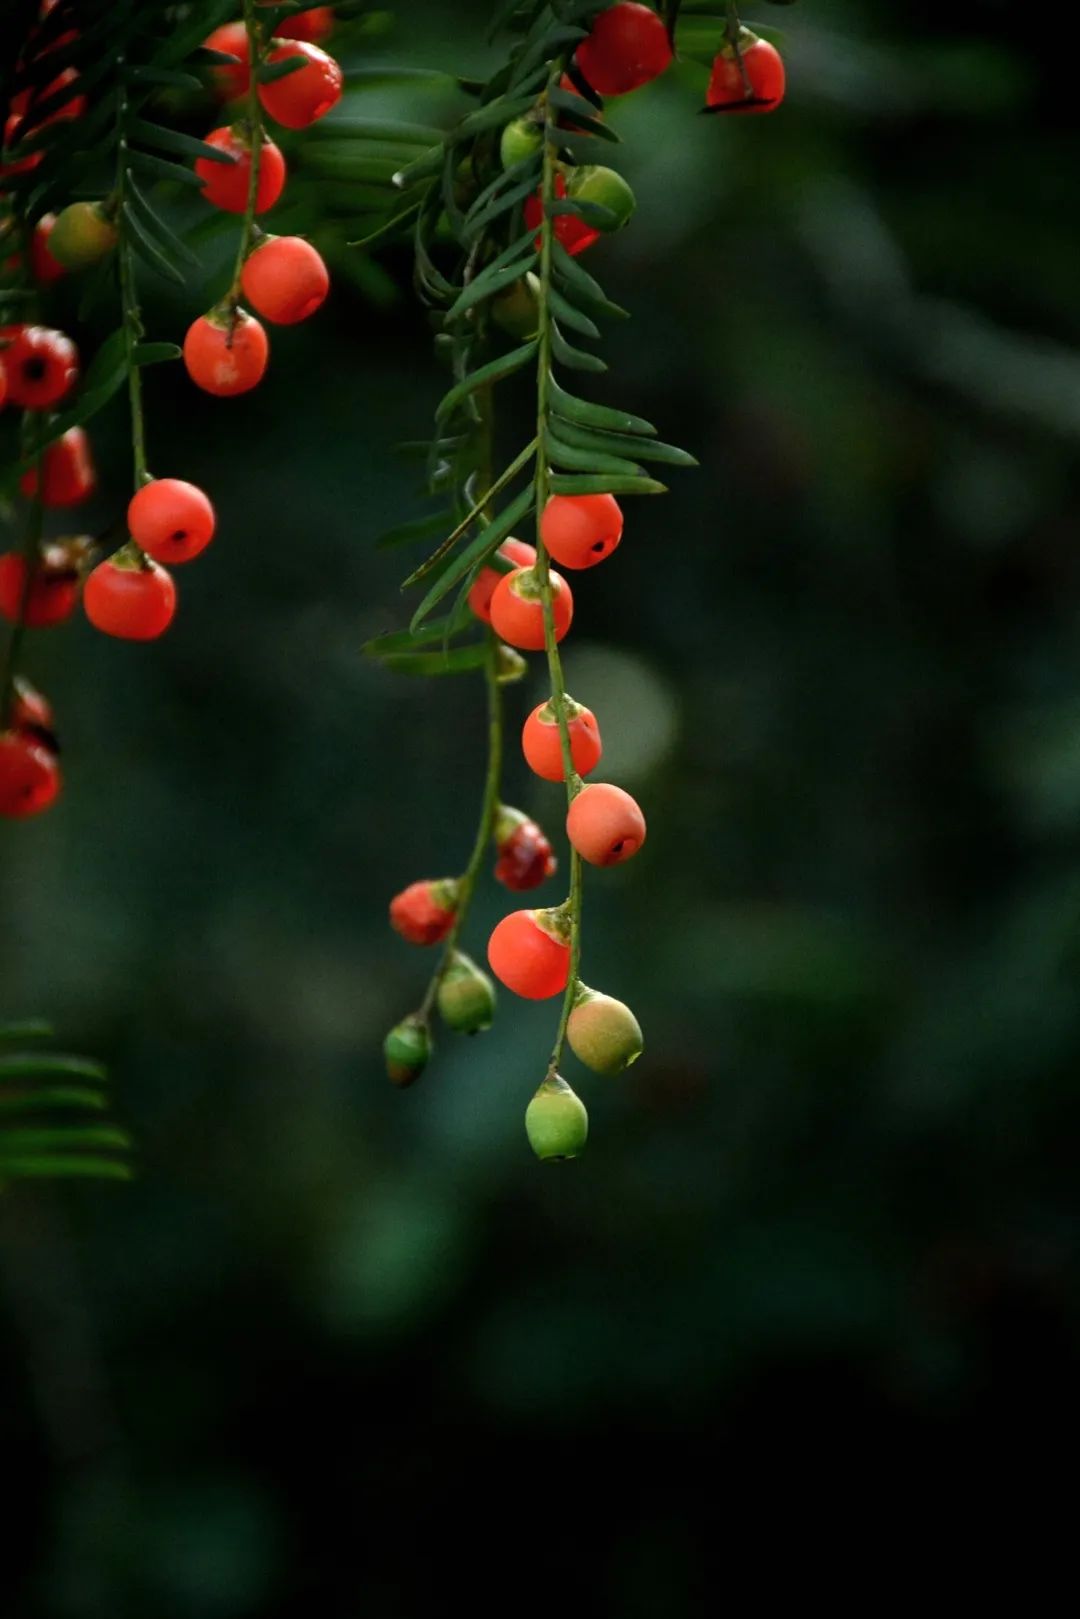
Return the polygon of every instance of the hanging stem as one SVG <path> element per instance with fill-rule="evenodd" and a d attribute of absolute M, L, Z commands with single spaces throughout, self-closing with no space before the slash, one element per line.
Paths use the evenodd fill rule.
<path fill-rule="evenodd" d="M 118 234 L 117 251 L 126 368 L 127 372 L 133 460 L 133 491 L 138 492 L 149 479 L 147 467 L 141 371 L 135 360 L 135 351 L 144 335 L 125 211 L 128 158 L 126 123 L 128 110 L 126 93 L 121 88 L 118 104 L 119 137 L 115 199 L 115 217 Z"/>
<path fill-rule="evenodd" d="M 26 629 L 26 615 L 40 554 L 44 509 L 43 503 L 44 449 L 40 414 L 27 411 L 25 420 L 36 470 L 36 489 L 29 510 L 22 548 L 25 569 L 17 617 L 9 635 L 0 688 L 0 730 L 7 728 L 10 722 L 14 696 L 14 685 L 21 648 Z"/>
<path fill-rule="evenodd" d="M 258 72 L 265 55 L 265 46 L 254 0 L 243 0 L 243 19 L 249 43 L 250 75 L 246 101 L 245 119 L 250 147 L 250 166 L 248 190 L 233 278 L 227 298 L 230 309 L 231 328 L 235 324 L 241 291 L 241 278 L 245 262 L 250 253 L 257 228 L 255 219 L 264 132 L 261 105 L 258 98 Z"/>
<path fill-rule="evenodd" d="M 739 42 L 742 25 L 738 13 L 737 0 L 725 0 L 726 22 L 726 35 L 732 49 L 741 76 L 745 100 L 753 100 L 754 92 L 743 57 Z"/>

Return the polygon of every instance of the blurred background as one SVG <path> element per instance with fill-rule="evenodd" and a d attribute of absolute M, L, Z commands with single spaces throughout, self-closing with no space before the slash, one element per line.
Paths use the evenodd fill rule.
<path fill-rule="evenodd" d="M 147 650 L 72 630 L 33 638 L 26 670 L 54 701 L 68 761 L 62 804 L 0 839 L 0 1015 L 48 1015 L 67 1045 L 107 1059 L 139 1156 L 132 1187 L 9 1190 L 0 1209 L 0 1440 L 8 1481 L 5 1612 L 17 1619 L 288 1619 L 301 1614 L 413 1619 L 507 1554 L 540 1596 L 575 1564 L 574 1597 L 604 1616 L 698 1615 L 757 1520 L 775 1535 L 815 1514 L 816 1488 L 833 1468 L 856 1484 L 919 1466 L 931 1491 L 1014 1454 L 1071 1399 L 1077 1320 L 1076 1082 L 1080 1045 L 1080 353 L 1071 68 L 1058 40 L 997 0 L 932 5 L 811 0 L 747 15 L 783 27 L 790 99 L 773 118 L 698 118 L 708 70 L 689 62 L 609 110 L 640 211 L 628 232 L 593 249 L 589 264 L 636 317 L 608 334 L 601 396 L 647 416 L 701 459 L 662 500 L 631 503 L 619 558 L 579 581 L 567 685 L 600 716 L 609 775 L 643 799 L 651 834 L 642 859 L 587 881 L 585 978 L 635 1007 L 647 1055 L 618 1082 L 566 1067 L 593 1120 L 587 1155 L 565 1167 L 535 1163 L 521 1121 L 549 1048 L 556 1008 L 502 1000 L 494 1030 L 472 1042 L 445 1035 L 422 1083 L 396 1094 L 382 1072 L 383 1033 L 418 1000 L 431 961 L 387 932 L 386 901 L 410 880 L 459 870 L 471 841 L 483 754 L 482 693 L 473 677 L 413 683 L 364 661 L 360 644 L 408 619 L 397 585 L 411 554 L 376 549 L 378 533 L 422 509 L 396 442 L 423 436 L 444 382 L 399 249 L 369 261 L 332 217 L 311 226 L 337 273 L 331 301 L 305 329 L 277 331 L 267 384 L 235 403 L 198 396 L 177 366 L 147 374 L 151 467 L 206 487 L 219 510 L 219 541 L 182 579 L 175 631 Z M 489 71 L 485 4 L 429 2 L 341 30 L 342 60 Z M 358 84 L 321 134 L 293 144 L 297 208 L 349 175 L 329 125 L 369 109 L 409 118 L 414 90 Z M 236 223 L 201 231 L 206 281 L 178 297 L 148 285 L 150 335 L 172 338 L 221 291 Z M 92 428 L 103 480 L 88 526 L 105 526 L 127 498 L 126 419 L 120 400 Z M 559 834 L 561 791 L 530 778 L 512 748 L 504 795 Z M 509 898 L 487 882 L 464 943 L 476 956 Z M 505 387 L 504 450 L 520 443 L 529 405 Z M 543 691 L 538 669 L 508 699 L 518 721 Z M 77 294 L 59 287 L 52 318 L 73 323 Z M 424 118 L 458 107 L 435 87 Z"/>

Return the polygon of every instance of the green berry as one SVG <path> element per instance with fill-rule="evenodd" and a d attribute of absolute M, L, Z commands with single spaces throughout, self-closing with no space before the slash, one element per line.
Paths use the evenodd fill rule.
<path fill-rule="evenodd" d="M 527 117 L 521 117 L 506 125 L 503 130 L 500 142 L 500 157 L 504 169 L 508 169 L 539 151 L 543 141 L 543 135 L 539 124 Z"/>
<path fill-rule="evenodd" d="M 395 1085 L 402 1088 L 409 1086 L 420 1076 L 429 1061 L 432 1047 L 426 1023 L 415 1015 L 410 1015 L 393 1028 L 385 1038 L 384 1051 L 388 1076 Z"/>
<path fill-rule="evenodd" d="M 496 1002 L 495 990 L 491 979 L 465 954 L 456 951 L 440 982 L 437 994 L 437 1004 L 440 1015 L 448 1027 L 458 1032 L 473 1034 L 489 1029 L 494 1017 Z"/>
<path fill-rule="evenodd" d="M 528 272 L 492 300 L 492 312 L 495 322 L 508 334 L 525 340 L 536 335 L 539 323 L 539 304 L 540 282 L 534 273 Z"/>
<path fill-rule="evenodd" d="M 639 1023 L 630 1008 L 620 1001 L 582 986 L 567 1024 L 567 1039 L 573 1052 L 585 1066 L 597 1073 L 612 1075 L 620 1073 L 640 1056 L 643 1050 L 643 1037 Z"/>
<path fill-rule="evenodd" d="M 70 204 L 58 215 L 48 239 L 49 252 L 59 263 L 72 270 L 77 270 L 91 266 L 104 258 L 114 249 L 117 239 L 117 230 L 100 203 L 83 201 Z"/>
<path fill-rule="evenodd" d="M 528 1105 L 525 1118 L 526 1130 L 531 1148 L 541 1161 L 559 1161 L 576 1157 L 584 1148 L 588 1132 L 588 1116 L 583 1103 L 561 1077 L 556 1076 L 543 1082 Z"/>
<path fill-rule="evenodd" d="M 610 232 L 623 228 L 628 222 L 636 207 L 636 199 L 630 186 L 622 176 L 611 168 L 595 165 L 581 165 L 568 172 L 567 193 L 573 201 L 597 204 L 607 210 L 613 216 L 611 222 L 602 224 L 598 218 L 595 222 L 596 227 Z"/>

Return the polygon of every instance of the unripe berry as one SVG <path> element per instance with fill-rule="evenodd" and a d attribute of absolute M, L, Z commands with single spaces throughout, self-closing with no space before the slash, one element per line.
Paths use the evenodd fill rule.
<path fill-rule="evenodd" d="M 574 201 L 594 203 L 604 207 L 615 217 L 613 222 L 600 228 L 607 232 L 613 232 L 625 227 L 636 208 L 636 199 L 630 186 L 620 173 L 608 167 L 596 165 L 581 165 L 571 171 L 567 192 Z"/>
<path fill-rule="evenodd" d="M 588 784 L 575 797 L 567 813 L 566 830 L 570 842 L 584 860 L 594 865 L 605 866 L 621 863 L 637 853 L 646 838 L 646 823 L 639 806 L 628 793 L 613 784 Z"/>
<path fill-rule="evenodd" d="M 619 1000 L 580 986 L 567 1025 L 567 1038 L 573 1052 L 584 1065 L 595 1072 L 608 1075 L 619 1074 L 639 1057 L 643 1050 L 643 1038 L 640 1026 L 631 1009 Z"/>
<path fill-rule="evenodd" d="M 537 823 L 519 811 L 502 805 L 497 816 L 494 835 L 498 856 L 494 870 L 495 878 L 513 892 L 526 892 L 538 886 L 557 871 L 557 863 L 551 844 Z"/>
<path fill-rule="evenodd" d="M 495 677 L 497 685 L 502 686 L 513 684 L 523 679 L 528 669 L 527 663 L 517 651 L 499 642 L 496 647 L 495 662 L 496 672 Z"/>
<path fill-rule="evenodd" d="M 580 217 L 568 214 L 554 216 L 553 225 L 554 236 L 570 256 L 577 256 L 597 241 L 600 235 L 600 231 Z M 543 221 L 543 206 L 542 193 L 539 189 L 535 194 L 526 199 L 523 212 L 524 222 L 527 230 L 539 229 Z M 557 198 L 564 199 L 567 195 L 567 184 L 562 174 L 558 172 L 555 176 L 554 190 Z M 535 240 L 536 250 L 540 250 L 542 239 L 538 234 Z"/>
<path fill-rule="evenodd" d="M 389 906 L 390 925 L 405 939 L 412 944 L 427 946 L 438 942 L 450 931 L 457 909 L 459 886 L 455 879 L 417 881 L 395 896 Z"/>
<path fill-rule="evenodd" d="M 536 569 L 529 567 L 520 567 L 500 579 L 491 599 L 490 621 L 497 635 L 512 646 L 525 651 L 539 651 L 545 648 L 544 615 Z M 556 643 L 560 642 L 569 630 L 573 615 L 573 600 L 569 585 L 555 570 L 548 570 L 552 592 L 552 613 Z"/>
<path fill-rule="evenodd" d="M 497 325 L 510 335 L 525 340 L 536 335 L 539 323 L 539 304 L 540 282 L 533 272 L 527 272 L 491 301 L 492 315 Z"/>
<path fill-rule="evenodd" d="M 476 617 L 487 623 L 491 622 L 491 599 L 504 573 L 494 566 L 484 566 L 478 573 L 468 593 L 468 605 Z M 511 536 L 499 548 L 497 555 L 520 567 L 530 567 L 536 560 L 536 548 Z"/>
<path fill-rule="evenodd" d="M 503 129 L 500 141 L 500 156 L 503 168 L 508 169 L 539 151 L 543 143 L 543 134 L 541 126 L 531 118 L 522 117 L 514 120 Z"/>
<path fill-rule="evenodd" d="M 79 270 L 96 264 L 109 255 L 115 247 L 118 237 L 117 229 L 99 202 L 84 201 L 71 203 L 58 215 L 48 241 L 49 252 L 60 265 L 71 270 Z"/>
<path fill-rule="evenodd" d="M 623 514 L 617 501 L 610 493 L 578 496 L 551 495 L 545 506 L 540 523 L 541 538 L 552 558 L 562 566 L 579 570 L 594 566 L 606 559 L 620 543 L 623 530 Z"/>
<path fill-rule="evenodd" d="M 726 45 L 714 59 L 706 97 L 706 106 L 735 113 L 758 114 L 772 112 L 784 98 L 787 78 L 782 58 L 773 46 L 746 29 L 741 29 L 739 37 L 739 53 L 741 65 L 731 45 Z"/>
<path fill-rule="evenodd" d="M 305 65 L 280 78 L 259 86 L 258 95 L 264 109 L 273 119 L 287 128 L 295 130 L 304 128 L 328 113 L 340 100 L 343 86 L 343 73 L 337 61 L 316 45 L 300 40 L 291 40 L 269 51 L 267 61 L 270 65 L 299 57 Z"/>
<path fill-rule="evenodd" d="M 35 564 L 25 605 L 23 621 L 28 628 L 38 629 L 53 626 L 66 621 L 74 610 L 78 595 L 78 572 L 64 547 L 48 546 Z M 9 552 L 0 557 L 0 616 L 13 624 L 20 621 L 26 584 L 27 566 L 25 558 L 19 552 Z"/>
<path fill-rule="evenodd" d="M 560 911 L 523 909 L 505 916 L 493 930 L 488 946 L 488 961 L 497 978 L 514 993 L 526 999 L 547 999 L 565 990 L 569 974 L 570 948 L 564 915 Z"/>
<path fill-rule="evenodd" d="M 647 6 L 622 0 L 598 15 L 593 22 L 590 33 L 577 49 L 576 62 L 586 80 L 600 96 L 613 96 L 628 93 L 644 85 L 664 72 L 672 60 L 672 51 L 666 28 L 659 15 Z"/>
<path fill-rule="evenodd" d="M 130 534 L 139 547 L 157 561 L 172 564 L 185 562 L 197 556 L 211 542 L 215 529 L 215 514 L 208 497 L 196 486 L 183 480 L 164 478 L 149 483 L 136 492 L 128 506 L 127 519 Z"/>
<path fill-rule="evenodd" d="M 231 161 L 224 163 L 204 157 L 197 158 L 193 168 L 203 184 L 204 195 L 209 202 L 224 211 L 242 214 L 246 211 L 252 160 L 250 141 L 239 127 L 221 127 L 209 132 L 204 141 L 228 155 Z M 265 136 L 261 143 L 255 210 L 257 214 L 265 212 L 277 202 L 283 190 L 287 173 L 285 159 L 273 141 Z"/>
<path fill-rule="evenodd" d="M 156 639 L 169 627 L 176 609 L 176 589 L 170 574 L 156 562 L 140 555 L 130 546 L 126 546 L 94 568 L 86 580 L 83 599 L 86 616 L 95 628 L 113 637 L 141 642 Z"/>
<path fill-rule="evenodd" d="M 58 795 L 61 783 L 59 768 L 55 754 L 32 734 L 10 730 L 0 733 L 0 817 L 20 819 L 28 818 L 47 809 Z"/>
<path fill-rule="evenodd" d="M 17 329 L 3 356 L 10 402 L 27 409 L 48 409 L 59 403 L 70 391 L 79 374 L 78 353 L 73 341 L 60 332 L 39 326 L 23 326 Z"/>
<path fill-rule="evenodd" d="M 583 1103 L 560 1075 L 543 1081 L 528 1105 L 525 1118 L 526 1131 L 530 1145 L 537 1158 L 543 1161 L 558 1161 L 571 1159 L 579 1155 L 586 1143 L 588 1132 L 588 1115 Z"/>
<path fill-rule="evenodd" d="M 535 774 L 548 781 L 565 780 L 560 731 L 554 709 L 549 702 L 537 706 L 525 721 L 522 733 L 522 748 L 526 761 Z M 592 711 L 567 697 L 566 702 L 572 762 L 575 771 L 582 776 L 594 769 L 602 755 L 602 744 L 598 725 Z"/>
<path fill-rule="evenodd" d="M 233 21 L 218 27 L 203 42 L 205 48 L 238 58 L 234 64 L 214 64 L 210 69 L 210 83 L 223 101 L 237 100 L 246 95 L 250 82 L 250 43 L 246 28 L 242 21 Z"/>
<path fill-rule="evenodd" d="M 242 310 L 237 310 L 234 319 L 213 313 L 199 318 L 188 328 L 183 347 L 184 363 L 190 377 L 202 390 L 219 397 L 233 397 L 256 387 L 265 372 L 269 357 L 269 343 L 264 329 L 259 321 Z"/>
<path fill-rule="evenodd" d="M 493 1022 L 496 1005 L 495 989 L 489 977 L 464 953 L 455 951 L 451 960 L 440 981 L 437 993 L 437 1004 L 440 1015 L 449 1028 L 457 1032 L 472 1034 L 487 1030 Z"/>
<path fill-rule="evenodd" d="M 388 1076 L 399 1089 L 409 1086 L 420 1076 L 430 1059 L 431 1042 L 427 1024 L 414 1014 L 403 1020 L 386 1035 L 383 1047 Z"/>
<path fill-rule="evenodd" d="M 277 324 L 294 325 L 312 315 L 323 303 L 329 289 L 329 278 L 325 263 L 315 248 L 302 237 L 269 237 L 254 249 L 244 264 L 240 281 L 245 298 L 260 315 Z"/>
<path fill-rule="evenodd" d="M 42 458 L 42 502 L 46 508 L 57 509 L 75 506 L 87 498 L 96 486 L 96 474 L 88 437 L 83 427 L 73 427 L 45 448 Z M 20 479 L 20 491 L 32 499 L 38 488 L 37 468 L 32 466 Z"/>

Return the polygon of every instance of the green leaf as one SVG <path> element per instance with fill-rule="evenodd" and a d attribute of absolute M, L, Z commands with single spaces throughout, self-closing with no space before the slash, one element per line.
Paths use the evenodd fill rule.
<path fill-rule="evenodd" d="M 31 1157 L 9 1156 L 3 1152 L 0 1136 L 0 1181 L 5 1176 L 24 1179 L 35 1178 L 66 1179 L 77 1178 L 106 1179 L 127 1181 L 133 1179 L 130 1165 L 119 1160 L 107 1159 L 88 1154 L 38 1154 Z"/>
<path fill-rule="evenodd" d="M 0 1115 L 30 1113 L 45 1111 L 71 1109 L 103 1110 L 107 1105 L 105 1097 L 99 1092 L 85 1087 L 69 1086 L 49 1086 L 36 1088 L 17 1095 L 0 1095 Z"/>
<path fill-rule="evenodd" d="M 588 310 L 598 315 L 616 318 L 629 318 L 628 311 L 607 299 L 599 282 L 570 255 L 556 237 L 553 241 L 553 264 L 556 277 L 579 302 L 583 302 Z"/>
<path fill-rule="evenodd" d="M 523 367 L 536 355 L 539 340 L 533 339 L 518 347 L 500 356 L 480 367 L 450 389 L 440 402 L 435 413 L 436 421 L 442 421 L 478 388 L 499 382 Z"/>
<path fill-rule="evenodd" d="M 597 109 L 589 102 L 575 93 L 571 93 L 554 86 L 549 95 L 549 101 L 559 114 L 573 119 L 573 128 L 560 128 L 549 124 L 552 138 L 558 141 L 574 135 L 599 138 L 614 144 L 620 143 L 620 137 L 598 114 Z"/>
<path fill-rule="evenodd" d="M 125 201 L 121 210 L 122 217 L 127 229 L 127 237 L 133 249 L 146 264 L 160 274 L 182 286 L 186 283 L 184 277 L 150 235 L 139 219 L 134 207 L 129 201 Z"/>
<path fill-rule="evenodd" d="M 177 69 L 163 68 L 150 65 L 129 67 L 125 75 L 126 82 L 137 87 L 191 89 L 202 91 L 203 83 L 196 75 Z"/>
<path fill-rule="evenodd" d="M 362 646 L 361 651 L 366 656 L 378 659 L 417 650 L 459 633 L 469 624 L 475 621 L 470 613 L 460 615 L 453 612 L 439 619 L 430 621 L 418 631 L 403 630 L 386 633 L 370 640 Z"/>
<path fill-rule="evenodd" d="M 556 323 L 552 320 L 550 332 L 552 350 L 556 360 L 563 365 L 579 371 L 595 373 L 605 372 L 608 368 L 606 364 L 599 356 L 576 348 L 565 339 Z"/>
<path fill-rule="evenodd" d="M 466 215 L 466 223 L 471 223 L 489 201 L 510 185 L 516 183 L 530 175 L 538 179 L 541 167 L 540 155 L 533 153 L 517 161 L 508 169 L 502 170 L 478 193 Z"/>
<path fill-rule="evenodd" d="M 0 1084 L 8 1084 L 14 1080 L 23 1081 L 44 1078 L 73 1078 L 103 1083 L 107 1081 L 107 1071 L 101 1064 L 85 1058 L 48 1053 L 38 1054 L 13 1054 L 0 1057 Z"/>
<path fill-rule="evenodd" d="M 489 646 L 485 640 L 463 647 L 439 651 L 391 654 L 383 657 L 382 661 L 385 667 L 393 672 L 423 676 L 441 676 L 467 672 L 484 667 L 489 655 Z"/>
<path fill-rule="evenodd" d="M 567 198 L 553 200 L 546 211 L 552 217 L 568 216 L 582 220 L 598 229 L 606 231 L 616 231 L 620 224 L 619 216 L 612 210 L 601 204 L 590 200 Z"/>
<path fill-rule="evenodd" d="M 115 1126 L 105 1125 L 58 1127 L 53 1126 L 4 1128 L 0 1133 L 0 1156 L 6 1159 L 47 1151 L 61 1152 L 89 1148 L 123 1150 L 130 1148 L 131 1140 L 127 1132 Z"/>
<path fill-rule="evenodd" d="M 646 476 L 629 476 L 598 474 L 554 474 L 550 481 L 551 493 L 566 495 L 581 495 L 603 493 L 610 493 L 615 495 L 654 494 L 667 493 L 667 486 Z"/>
<path fill-rule="evenodd" d="M 258 66 L 256 77 L 259 83 L 266 84 L 275 82 L 294 72 L 306 67 L 308 63 L 302 55 L 296 55 L 283 58 L 275 62 L 265 61 Z"/>
<path fill-rule="evenodd" d="M 432 586 L 413 615 L 410 628 L 416 629 L 421 625 L 434 606 L 456 587 L 507 538 L 522 519 L 532 510 L 535 496 L 534 487 L 530 484 L 461 552 L 456 556 Z"/>
<path fill-rule="evenodd" d="M 581 312 L 562 295 L 553 285 L 548 288 L 548 302 L 557 319 L 566 326 L 584 336 L 595 339 L 601 336 L 599 329 L 589 317 Z"/>
<path fill-rule="evenodd" d="M 581 427 L 567 420 L 559 419 L 557 425 L 558 434 L 564 443 L 585 450 L 652 461 L 682 467 L 695 467 L 699 464 L 693 456 L 678 447 L 638 435 L 620 434 Z"/>
<path fill-rule="evenodd" d="M 447 144 L 456 145 L 467 139 L 491 129 L 502 127 L 532 109 L 535 99 L 533 95 L 512 98 L 502 97 L 466 115 L 446 137 Z"/>
<path fill-rule="evenodd" d="M 558 414 L 583 426 L 589 426 L 620 432 L 655 436 L 656 428 L 645 419 L 620 410 L 579 399 L 563 390 L 553 376 L 549 381 L 549 407 Z"/>
<path fill-rule="evenodd" d="M 474 239 L 497 218 L 517 207 L 535 192 L 537 182 L 535 173 L 509 190 L 498 196 L 475 216 L 470 215 L 467 221 L 467 235 Z"/>
<path fill-rule="evenodd" d="M 149 178 L 170 180 L 202 191 L 203 182 L 193 169 L 153 154 L 135 150 L 129 150 L 128 159 L 130 169 L 146 174 Z"/>
<path fill-rule="evenodd" d="M 444 510 L 424 517 L 413 519 L 394 526 L 380 535 L 376 542 L 377 549 L 397 548 L 442 532 L 446 522 L 446 515 Z"/>
<path fill-rule="evenodd" d="M 464 289 L 445 316 L 446 323 L 450 324 L 475 305 L 504 291 L 525 275 L 535 265 L 535 253 L 527 257 L 503 264 L 494 261 Z"/>
<path fill-rule="evenodd" d="M 548 457 L 553 464 L 575 471 L 633 477 L 643 476 L 643 469 L 634 462 L 623 457 L 609 454 L 593 449 L 584 449 L 567 444 L 549 430 L 545 435 L 545 445 Z"/>
<path fill-rule="evenodd" d="M 170 128 L 152 123 L 140 117 L 135 117 L 128 120 L 128 136 L 157 149 L 192 158 L 203 158 L 228 165 L 234 164 L 237 160 L 234 156 L 198 138 Z"/>
<path fill-rule="evenodd" d="M 139 343 L 133 350 L 132 359 L 135 366 L 142 367 L 164 362 L 173 361 L 183 356 L 181 347 L 170 342 Z"/>
<path fill-rule="evenodd" d="M 0 1042 L 6 1043 L 34 1039 L 44 1039 L 51 1038 L 54 1032 L 52 1027 L 46 1020 L 31 1019 L 22 1021 L 0 1024 Z"/>
<path fill-rule="evenodd" d="M 174 256 L 193 269 L 200 269 L 199 260 L 187 245 L 155 210 L 131 174 L 125 176 L 124 191 L 148 236 L 166 257 Z"/>
<path fill-rule="evenodd" d="M 452 532 L 426 560 L 403 581 L 402 590 L 421 580 L 451 550 L 461 536 L 480 517 L 496 496 L 500 493 L 520 474 L 538 447 L 538 441 L 535 437 L 515 458 L 488 489 L 482 493 Z"/>

